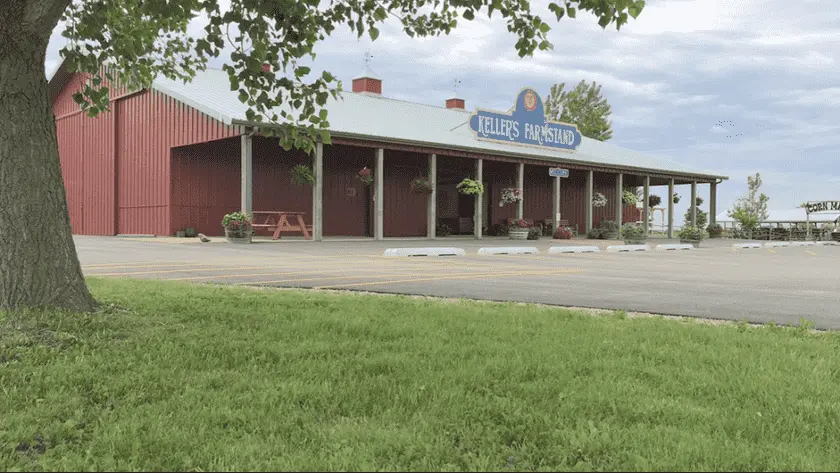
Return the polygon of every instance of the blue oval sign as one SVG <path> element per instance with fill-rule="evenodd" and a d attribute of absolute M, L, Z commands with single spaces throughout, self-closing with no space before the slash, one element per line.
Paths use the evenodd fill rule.
<path fill-rule="evenodd" d="M 574 151 L 581 142 L 581 135 L 575 125 L 556 122 L 546 120 L 542 101 L 538 93 L 529 87 L 519 92 L 513 111 L 509 113 L 476 109 L 470 119 L 470 128 L 475 132 L 477 139 L 514 144 L 533 146 Z"/>

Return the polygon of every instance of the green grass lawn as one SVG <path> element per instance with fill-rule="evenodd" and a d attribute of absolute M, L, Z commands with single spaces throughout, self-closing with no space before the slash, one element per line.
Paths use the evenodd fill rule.
<path fill-rule="evenodd" d="M 652 318 L 597 317 L 545 307 L 287 291 L 269 291 L 137 281 L 92 279 L 94 295 L 109 308 L 95 315 L 39 314 L 0 316 L 0 469 L 11 470 L 663 470 L 835 470 L 840 463 L 840 337 L 836 334 L 812 334 L 806 330 L 709 325 Z"/>

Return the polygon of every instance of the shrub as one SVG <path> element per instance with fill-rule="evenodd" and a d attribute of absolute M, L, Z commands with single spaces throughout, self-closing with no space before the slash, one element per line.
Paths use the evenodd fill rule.
<path fill-rule="evenodd" d="M 701 210 L 702 209 L 697 208 L 696 223 L 698 228 L 703 228 L 706 226 L 708 219 L 708 213 Z M 691 226 L 691 211 L 690 206 L 686 211 L 684 218 L 684 226 Z"/>
<path fill-rule="evenodd" d="M 588 231 L 586 235 L 588 240 L 589 239 L 601 239 L 603 238 L 603 234 L 600 228 L 593 228 Z"/>
<path fill-rule="evenodd" d="M 508 220 L 509 230 L 511 231 L 524 230 L 532 228 L 531 227 L 528 221 L 524 219 L 518 219 L 512 218 Z"/>
<path fill-rule="evenodd" d="M 541 236 L 541 232 L 539 229 L 535 228 L 530 228 L 528 234 L 527 239 L 530 240 L 539 240 L 540 236 Z"/>
<path fill-rule="evenodd" d="M 599 227 L 604 238 L 608 236 L 615 236 L 619 230 L 619 225 L 615 221 L 611 220 L 604 220 L 600 222 Z"/>
<path fill-rule="evenodd" d="M 649 199 L 648 203 L 650 207 L 654 207 L 658 206 L 661 202 L 662 200 L 660 196 L 654 194 L 650 194 L 652 195 L 649 195 Z"/>
<path fill-rule="evenodd" d="M 702 240 L 704 236 L 702 229 L 698 227 L 688 226 L 684 226 L 678 233 L 679 239 L 690 240 Z"/>
<path fill-rule="evenodd" d="M 707 230 L 708 232 L 710 237 L 715 238 L 719 237 L 723 234 L 723 229 L 721 225 L 717 224 L 713 224 L 708 226 Z"/>
<path fill-rule="evenodd" d="M 627 223 L 622 225 L 620 233 L 622 238 L 626 240 L 639 240 L 644 239 L 644 228 L 640 226 L 633 223 Z"/>
<path fill-rule="evenodd" d="M 567 227 L 558 227 L 554 234 L 554 239 L 559 239 L 564 240 L 573 238 L 572 237 L 572 230 Z"/>
<path fill-rule="evenodd" d="M 451 227 L 447 224 L 443 223 L 442 224 L 438 224 L 436 227 L 436 235 L 438 236 L 445 237 L 451 235 L 452 231 Z"/>

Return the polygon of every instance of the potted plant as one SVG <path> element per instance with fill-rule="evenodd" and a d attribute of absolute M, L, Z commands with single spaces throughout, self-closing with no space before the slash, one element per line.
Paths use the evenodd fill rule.
<path fill-rule="evenodd" d="M 426 177 L 418 177 L 411 182 L 411 190 L 416 193 L 427 194 L 431 194 L 433 190 L 433 186 Z"/>
<path fill-rule="evenodd" d="M 619 225 L 615 221 L 611 220 L 604 220 L 599 223 L 599 228 L 601 232 L 601 239 L 608 239 L 612 240 L 617 238 L 619 230 Z"/>
<path fill-rule="evenodd" d="M 601 193 L 595 193 L 592 203 L 593 207 L 603 207 L 607 205 L 607 199 L 605 195 Z"/>
<path fill-rule="evenodd" d="M 503 207 L 508 204 L 515 203 L 522 201 L 522 194 L 520 189 L 516 188 L 504 188 L 501 192 L 501 197 L 499 206 Z"/>
<path fill-rule="evenodd" d="M 675 192 L 673 196 L 673 202 L 674 204 L 678 204 L 680 202 L 681 198 L 679 194 Z"/>
<path fill-rule="evenodd" d="M 696 197 L 695 203 L 696 201 L 696 206 L 698 206 L 698 207 L 702 205 L 704 201 L 701 197 Z"/>
<path fill-rule="evenodd" d="M 230 243 L 251 243 L 253 230 L 250 217 L 242 212 L 234 212 L 225 215 L 222 220 L 222 224 L 225 230 L 225 234 L 226 240 Z"/>
<path fill-rule="evenodd" d="M 622 194 L 622 202 L 627 205 L 636 205 L 638 201 L 638 198 L 635 192 L 625 189 Z"/>
<path fill-rule="evenodd" d="M 451 227 L 447 224 L 445 223 L 441 223 L 436 226 L 436 236 L 442 237 L 446 237 L 451 235 L 452 231 Z"/>
<path fill-rule="evenodd" d="M 368 167 L 364 167 L 357 173 L 356 178 L 361 181 L 364 185 L 368 185 L 372 184 L 373 180 L 372 172 Z"/>
<path fill-rule="evenodd" d="M 554 239 L 567 240 L 572 238 L 572 232 L 570 228 L 561 226 L 562 227 L 558 227 L 553 236 Z"/>
<path fill-rule="evenodd" d="M 644 229 L 642 226 L 631 223 L 627 223 L 621 226 L 620 233 L 626 244 L 641 244 L 645 243 L 645 238 Z"/>
<path fill-rule="evenodd" d="M 648 201 L 649 207 L 654 207 L 658 206 L 661 202 L 662 201 L 661 197 L 655 194 L 651 194 Z"/>
<path fill-rule="evenodd" d="M 508 234 L 510 239 L 515 240 L 527 240 L 529 233 L 530 227 L 527 221 L 523 219 L 509 219 L 509 229 Z"/>
<path fill-rule="evenodd" d="M 599 239 L 603 239 L 603 233 L 601 229 L 599 228 L 593 228 L 588 231 L 587 230 L 586 238 L 595 240 Z"/>
<path fill-rule="evenodd" d="M 720 238 L 723 232 L 723 229 L 721 225 L 717 224 L 712 224 L 707 227 L 707 232 L 709 233 L 709 237 L 712 238 Z"/>
<path fill-rule="evenodd" d="M 687 244 L 692 244 L 695 248 L 699 246 L 700 242 L 703 238 L 703 232 L 700 228 L 692 226 L 685 226 L 679 231 L 678 235 L 680 239 L 680 243 Z"/>
<path fill-rule="evenodd" d="M 308 185 L 314 184 L 315 178 L 312 170 L 309 166 L 305 165 L 297 165 L 293 168 L 292 175 L 292 182 L 297 185 Z"/>
<path fill-rule="evenodd" d="M 538 228 L 531 227 L 528 231 L 527 238 L 527 240 L 539 240 L 541 235 L 541 230 Z"/>
<path fill-rule="evenodd" d="M 483 194 L 484 190 L 483 183 L 469 178 L 465 178 L 455 187 L 461 194 L 470 195 Z"/>

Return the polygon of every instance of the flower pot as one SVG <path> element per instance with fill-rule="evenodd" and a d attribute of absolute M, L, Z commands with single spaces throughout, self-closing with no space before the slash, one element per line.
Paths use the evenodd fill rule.
<path fill-rule="evenodd" d="M 527 239 L 529 232 L 526 228 L 526 230 L 511 230 L 509 231 L 509 235 L 510 239 L 515 240 L 527 240 Z"/>
<path fill-rule="evenodd" d="M 680 243 L 683 244 L 690 244 L 694 247 L 699 249 L 700 240 L 682 239 L 680 239 Z"/>
<path fill-rule="evenodd" d="M 243 229 L 238 229 L 232 230 L 225 227 L 225 236 L 228 243 L 241 244 L 249 244 L 252 242 L 253 228 Z"/>

